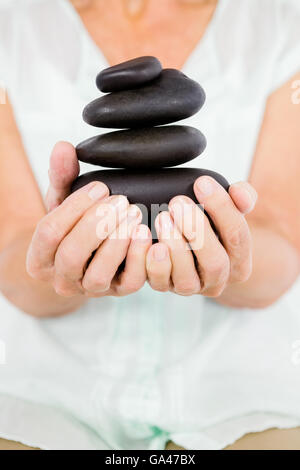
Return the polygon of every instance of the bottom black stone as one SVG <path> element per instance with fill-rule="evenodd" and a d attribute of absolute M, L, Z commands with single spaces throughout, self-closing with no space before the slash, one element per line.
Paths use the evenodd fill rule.
<path fill-rule="evenodd" d="M 152 171 L 125 170 L 120 169 L 110 170 L 101 170 L 88 173 L 81 176 L 73 183 L 72 192 L 77 190 L 93 181 L 100 181 L 107 185 L 110 191 L 111 195 L 123 195 L 127 196 L 130 203 L 138 205 L 141 209 L 143 213 L 143 223 L 147 224 L 152 230 L 153 237 L 156 239 L 154 224 L 155 219 L 159 212 L 168 209 L 168 204 L 171 199 L 178 195 L 184 195 L 189 197 L 197 203 L 198 203 L 193 190 L 193 186 L 195 181 L 198 177 L 207 175 L 212 177 L 227 190 L 229 189 L 229 183 L 224 177 L 217 173 L 206 169 L 188 168 L 171 168 Z"/>

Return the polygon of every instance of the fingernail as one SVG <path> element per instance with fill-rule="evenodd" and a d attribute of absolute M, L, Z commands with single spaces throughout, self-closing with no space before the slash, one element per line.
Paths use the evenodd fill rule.
<path fill-rule="evenodd" d="M 252 211 L 254 208 L 256 204 L 258 197 L 258 195 L 255 189 L 248 183 L 243 182 L 239 182 L 234 185 L 242 189 L 248 200 L 248 208 L 246 212 L 243 212 L 246 214 Z"/>
<path fill-rule="evenodd" d="M 200 177 L 197 182 L 196 185 L 197 189 L 202 196 L 205 197 L 210 196 L 213 192 L 213 185 L 209 178 L 207 177 Z"/>
<path fill-rule="evenodd" d="M 126 209 L 128 209 L 127 208 L 129 204 L 128 199 L 124 196 L 112 196 L 109 202 L 113 205 L 115 209 L 122 211 Z"/>
<path fill-rule="evenodd" d="M 135 231 L 133 235 L 133 239 L 146 242 L 147 241 L 149 240 L 149 228 L 144 225 L 140 225 Z"/>
<path fill-rule="evenodd" d="M 102 183 L 96 183 L 94 187 L 89 191 L 88 195 L 91 200 L 96 201 L 103 198 L 108 192 L 107 190 L 107 186 L 106 186 Z"/>
<path fill-rule="evenodd" d="M 253 197 L 251 193 L 246 189 L 245 190 L 245 194 L 247 194 L 248 204 L 249 208 L 248 206 L 248 211 L 246 212 L 251 212 L 253 209 L 255 204 L 255 200 L 254 202 Z"/>
<path fill-rule="evenodd" d="M 135 206 L 131 206 L 128 211 L 128 217 L 127 217 L 129 222 L 136 220 L 140 214 L 140 210 Z"/>
<path fill-rule="evenodd" d="M 258 196 L 258 194 L 254 188 L 252 188 L 251 192 L 250 190 L 248 191 L 252 201 L 253 207 L 252 205 L 252 209 L 253 209 L 257 202 Z"/>
<path fill-rule="evenodd" d="M 163 231 L 165 231 L 170 232 L 173 228 L 173 224 L 170 215 L 167 213 L 161 213 L 159 221 L 160 229 Z"/>
<path fill-rule="evenodd" d="M 187 205 L 190 206 L 194 204 L 192 200 L 190 198 L 182 196 L 177 196 L 171 201 L 171 205 L 177 204 L 178 203 L 183 205 Z"/>
<path fill-rule="evenodd" d="M 257 192 L 255 196 L 254 192 L 250 192 L 249 190 L 245 189 L 249 203 L 248 202 L 249 206 L 246 212 L 245 213 L 247 214 L 253 211 L 254 208 L 256 204 L 257 200 Z"/>
<path fill-rule="evenodd" d="M 193 210 L 193 205 L 192 201 L 191 201 L 186 198 L 181 197 L 177 197 L 170 205 L 170 211 L 175 217 L 180 218 L 187 213 L 191 213 Z"/>
<path fill-rule="evenodd" d="M 54 170 L 50 168 L 48 171 L 48 176 L 51 183 L 52 179 L 56 179 L 54 178 L 58 175 L 57 174 Z"/>
<path fill-rule="evenodd" d="M 161 244 L 156 244 L 158 245 L 154 245 L 153 251 L 154 259 L 159 262 L 166 260 L 167 256 L 167 248 L 165 245 Z"/>

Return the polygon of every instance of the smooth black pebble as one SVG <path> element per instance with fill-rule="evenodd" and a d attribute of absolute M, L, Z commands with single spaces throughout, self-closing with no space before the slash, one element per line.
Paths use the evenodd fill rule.
<path fill-rule="evenodd" d="M 95 100 L 86 106 L 83 112 L 83 120 L 89 124 L 97 127 L 122 129 L 148 127 L 157 126 L 179 121 L 187 118 L 197 113 L 201 108 L 205 101 L 205 93 L 202 87 L 196 82 L 192 80 L 178 70 L 172 69 L 164 69 L 158 78 L 146 85 L 137 89 L 116 92 L 101 97 Z"/>
<path fill-rule="evenodd" d="M 114 168 L 151 169 L 175 166 L 185 163 L 195 158 L 203 152 L 206 146 L 206 140 L 203 134 L 198 130 L 192 127 L 184 126 L 168 126 L 164 127 L 158 127 L 141 129 L 117 131 L 93 137 L 79 144 L 76 148 L 77 156 L 80 161 L 105 167 Z"/>
<path fill-rule="evenodd" d="M 110 67 L 104 70 L 99 73 L 96 79 L 96 84 L 99 90 L 106 93 L 137 88 L 146 83 L 151 81 L 159 76 L 162 71 L 162 66 L 160 62 L 157 58 L 149 56 L 141 57 Z"/>
<path fill-rule="evenodd" d="M 212 177 L 228 191 L 230 185 L 225 178 L 219 174 L 210 170 L 193 168 L 171 168 L 152 171 L 116 170 L 101 170 L 88 173 L 81 176 L 74 181 L 72 188 L 73 192 L 90 183 L 96 181 L 100 181 L 106 184 L 110 190 L 110 195 L 123 195 L 127 196 L 130 203 L 139 205 L 143 213 L 143 223 L 147 224 L 152 230 L 153 236 L 156 238 L 154 227 L 154 221 L 159 212 L 168 209 L 168 205 L 171 199 L 178 195 L 184 195 L 190 197 L 194 202 L 198 203 L 193 190 L 194 182 L 198 177 L 206 175 Z"/>

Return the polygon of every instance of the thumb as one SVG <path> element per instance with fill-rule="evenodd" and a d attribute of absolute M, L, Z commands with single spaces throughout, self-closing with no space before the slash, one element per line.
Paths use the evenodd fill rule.
<path fill-rule="evenodd" d="M 46 199 L 46 204 L 48 211 L 51 211 L 61 204 L 66 197 L 70 194 L 71 186 L 73 182 L 77 177 L 79 173 L 79 164 L 74 146 L 67 142 L 58 142 L 53 149 L 50 159 L 49 177 L 50 183 Z"/>

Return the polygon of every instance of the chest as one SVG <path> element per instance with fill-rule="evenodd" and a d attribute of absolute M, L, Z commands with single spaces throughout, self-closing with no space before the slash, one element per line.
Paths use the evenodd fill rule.
<path fill-rule="evenodd" d="M 158 57 L 164 66 L 181 69 L 190 55 L 204 35 L 214 14 L 218 2 L 213 2 L 202 8 L 180 8 L 174 1 L 168 10 L 151 10 L 138 18 L 128 18 L 124 12 L 112 9 L 106 9 L 101 12 L 94 10 L 79 13 L 82 21 L 91 38 L 102 52 L 110 64 L 116 64 L 134 57 L 146 55 L 152 55 Z"/>

